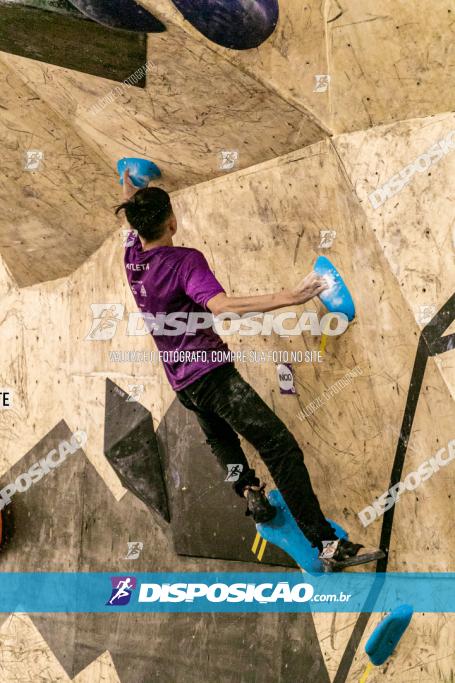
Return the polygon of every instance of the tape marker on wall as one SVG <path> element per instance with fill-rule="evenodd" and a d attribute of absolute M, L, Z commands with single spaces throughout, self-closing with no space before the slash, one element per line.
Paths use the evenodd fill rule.
<path fill-rule="evenodd" d="M 291 364 L 287 363 L 281 363 L 277 365 L 277 374 L 278 382 L 281 394 L 296 394 L 296 390 L 294 384 L 294 377 L 292 368 Z"/>

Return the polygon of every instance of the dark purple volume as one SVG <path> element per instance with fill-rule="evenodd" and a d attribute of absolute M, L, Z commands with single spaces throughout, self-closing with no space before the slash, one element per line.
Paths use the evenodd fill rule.
<path fill-rule="evenodd" d="M 158 32 L 162 32 L 166 30 L 165 26 L 149 12 L 133 0 L 70 0 L 71 3 L 84 14 L 98 23 L 114 28 L 121 28 L 127 30 L 147 33 Z"/>
<path fill-rule="evenodd" d="M 210 40 L 224 47 L 239 50 L 249 49 L 257 47 L 261 44 L 274 32 L 279 16 L 279 9 L 278 0 L 172 0 L 177 8 L 192 25 Z"/>

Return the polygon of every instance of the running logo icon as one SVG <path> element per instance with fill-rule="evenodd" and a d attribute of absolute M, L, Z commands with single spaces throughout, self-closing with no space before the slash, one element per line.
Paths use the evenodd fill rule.
<path fill-rule="evenodd" d="M 243 465 L 241 464 L 228 464 L 227 466 L 228 470 L 227 477 L 226 475 L 225 481 L 233 482 L 238 481 L 243 470 Z"/>
<path fill-rule="evenodd" d="M 85 339 L 90 341 L 94 340 L 99 341 L 104 341 L 112 339 L 116 331 L 118 322 L 123 319 L 124 309 L 124 305 L 117 303 L 90 303 L 93 318 L 91 328 Z"/>
<path fill-rule="evenodd" d="M 111 596 L 106 605 L 117 606 L 123 606 L 129 604 L 132 592 L 136 587 L 136 578 L 129 576 L 116 576 L 111 578 L 112 587 Z"/>

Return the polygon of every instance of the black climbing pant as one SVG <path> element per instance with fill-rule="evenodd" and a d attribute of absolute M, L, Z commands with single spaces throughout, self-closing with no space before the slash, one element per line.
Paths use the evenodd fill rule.
<path fill-rule="evenodd" d="M 255 485 L 259 483 L 254 471 L 250 468 L 240 443 L 238 433 L 254 446 L 263 460 L 301 530 L 312 544 L 320 549 L 322 540 L 332 540 L 336 538 L 335 532 L 322 513 L 318 500 L 313 490 L 302 452 L 296 440 L 284 424 L 239 373 L 233 365 L 228 363 L 212 370 L 184 389 L 176 392 L 180 402 L 187 408 L 194 411 L 210 446 L 226 474 L 228 465 L 237 464 L 243 466 L 242 474 L 233 487 L 240 496 L 246 485 Z"/>

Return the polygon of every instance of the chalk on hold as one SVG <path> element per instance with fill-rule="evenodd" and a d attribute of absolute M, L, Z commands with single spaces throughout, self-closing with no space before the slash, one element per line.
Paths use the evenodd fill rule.
<path fill-rule="evenodd" d="M 341 276 L 329 259 L 323 256 L 319 256 L 316 261 L 313 268 L 317 275 L 325 278 L 329 285 L 329 288 L 323 291 L 319 296 L 319 298 L 329 311 L 343 313 L 347 316 L 348 320 L 352 321 L 355 316 L 355 306 L 351 295 Z"/>
<path fill-rule="evenodd" d="M 153 178 L 157 178 L 161 176 L 161 172 L 157 165 L 148 160 L 140 158 L 122 158 L 117 163 L 117 168 L 120 178 L 120 184 L 123 184 L 123 173 L 127 168 L 129 171 L 129 176 L 134 186 L 140 188 L 146 188 Z"/>
<path fill-rule="evenodd" d="M 376 628 L 366 643 L 365 650 L 369 657 L 371 662 L 376 666 L 382 665 L 389 657 L 395 649 L 398 643 L 408 626 L 411 620 L 413 612 L 413 608 L 409 605 L 403 604 L 393 610 Z"/>
<path fill-rule="evenodd" d="M 318 557 L 318 549 L 313 547 L 308 539 L 302 533 L 281 494 L 278 490 L 272 490 L 268 495 L 269 502 L 278 509 L 274 518 L 269 522 L 256 525 L 257 530 L 264 539 L 282 549 L 305 571 L 312 574 L 322 573 L 323 569 Z M 328 519 L 339 538 L 347 538 L 347 533 L 337 524 Z"/>

